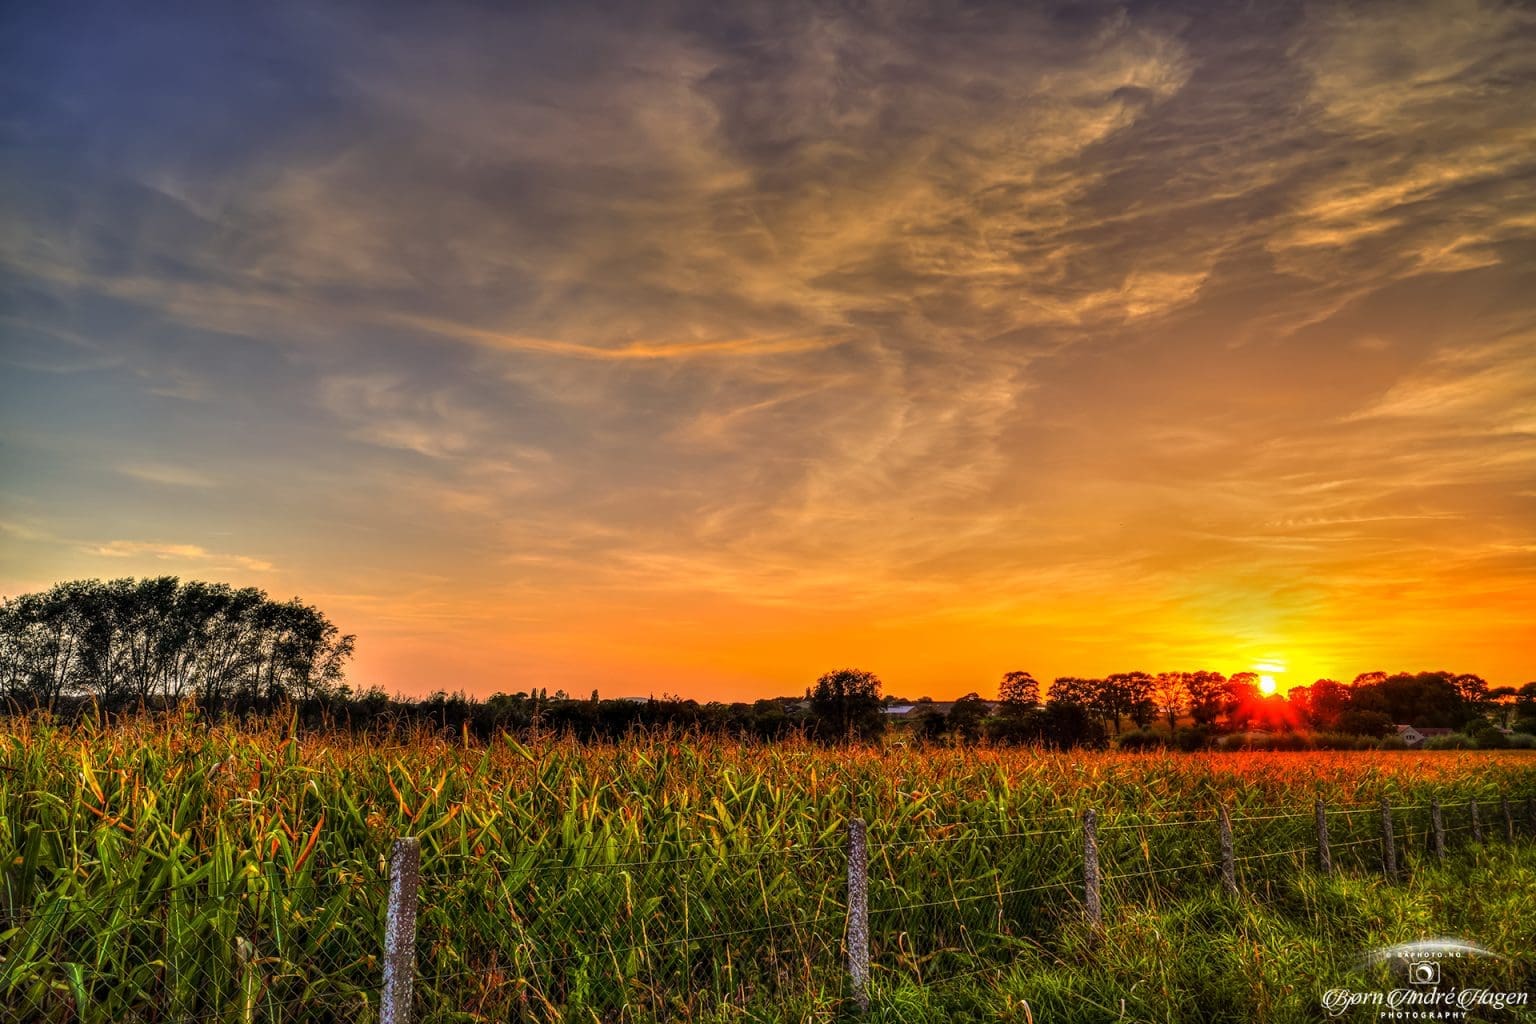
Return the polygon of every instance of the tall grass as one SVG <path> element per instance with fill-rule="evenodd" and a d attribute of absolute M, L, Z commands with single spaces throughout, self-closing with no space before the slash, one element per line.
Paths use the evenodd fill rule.
<path fill-rule="evenodd" d="M 1466 825 L 1465 802 L 1480 799 L 1489 836 L 1503 832 L 1495 800 L 1536 795 L 1536 759 L 1520 753 L 1058 754 L 1010 750 L 830 750 L 798 743 L 756 746 L 698 737 L 654 737 L 589 748 L 566 742 L 468 744 L 426 734 L 386 744 L 341 734 L 295 737 L 283 719 L 239 729 L 148 717 L 103 730 L 13 719 L 0 740 L 0 1007 L 30 1021 L 374 1020 L 388 854 L 396 836 L 415 835 L 422 843 L 418 1002 L 425 1019 L 700 1019 L 725 1006 L 761 1006 L 787 1018 L 825 1015 L 840 1005 L 845 823 L 854 815 L 869 821 L 871 930 L 877 985 L 896 986 L 952 974 L 1074 936 L 1081 867 L 1080 814 L 1091 806 L 1101 815 L 1106 904 L 1150 913 L 1211 894 L 1217 805 L 1231 807 L 1244 890 L 1282 898 L 1311 856 L 1313 799 L 1329 801 L 1336 862 L 1346 874 L 1378 870 L 1379 798 L 1399 806 L 1400 849 L 1411 873 L 1427 862 L 1427 803 L 1442 801 L 1453 828 Z"/>

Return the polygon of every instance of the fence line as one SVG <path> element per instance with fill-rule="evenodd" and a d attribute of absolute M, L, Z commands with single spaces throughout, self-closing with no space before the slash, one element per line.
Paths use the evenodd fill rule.
<path fill-rule="evenodd" d="M 719 864 L 744 859 L 763 859 L 845 851 L 846 846 L 830 844 L 810 847 L 790 847 L 744 851 L 720 851 L 652 860 L 600 861 L 581 863 L 543 861 L 526 864 L 507 863 L 507 867 L 530 876 L 548 872 L 593 871 L 699 863 Z M 221 892 L 200 891 L 205 879 L 178 883 L 143 896 L 140 905 L 267 897 L 302 892 L 349 890 L 389 881 L 389 874 L 368 878 L 316 880 L 300 884 L 226 890 Z M 934 846 L 947 843 L 974 842 L 1074 834 L 1078 828 L 1060 828 L 996 833 L 976 832 L 950 836 L 883 841 L 875 834 L 870 845 L 876 850 Z M 1097 833 L 1217 823 L 1221 816 L 1199 818 L 1162 821 L 1097 824 Z M 119 894 L 93 895 L 87 903 L 77 903 L 72 896 L 58 896 L 57 903 L 67 903 L 72 910 L 111 905 L 123 899 Z M 1445 828 L 1447 832 L 1470 829 L 1480 835 L 1484 828 L 1478 812 L 1482 801 L 1446 804 L 1445 808 L 1469 807 L 1473 824 Z M 1309 816 L 1308 811 L 1258 816 L 1230 816 L 1231 823 L 1293 819 Z M 1381 804 L 1348 808 L 1325 808 L 1328 816 L 1348 816 L 1382 812 Z M 1507 798 L 1503 802 L 1507 838 L 1512 842 L 1516 831 Z M 244 874 L 238 869 L 231 879 L 259 883 L 268 880 L 264 874 Z M 1392 812 L 1436 809 L 1434 804 L 1391 805 Z M 468 854 L 451 854 L 438 858 L 437 864 L 445 860 L 474 859 Z M 426 876 L 431 880 L 453 876 L 457 873 L 433 871 Z M 0 906 L 0 914 L 19 920 L 21 916 Z M 641 846 L 663 845 L 647 842 Z"/>
<path fill-rule="evenodd" d="M 386 885 L 389 879 L 385 877 L 366 880 L 288 885 L 259 889 L 219 892 L 192 892 L 192 885 L 165 888 L 135 900 L 126 900 L 122 894 L 97 895 L 81 902 L 68 895 L 56 897 L 40 909 L 31 907 L 15 911 L 0 906 L 0 921 L 17 922 L 31 920 L 49 913 L 92 913 L 127 907 L 143 909 L 159 906 L 169 907 L 187 904 L 205 904 L 209 902 L 248 899 L 254 903 L 294 893 L 346 890 L 353 893 L 374 886 Z"/>
<path fill-rule="evenodd" d="M 642 943 L 599 948 L 589 952 L 573 953 L 558 957 L 527 960 L 521 965 L 528 968 L 557 966 L 596 956 L 610 956 L 643 950 L 657 949 L 756 934 L 782 929 L 800 928 L 813 924 L 843 920 L 842 915 L 822 914 L 796 920 L 776 921 L 769 924 L 740 929 L 687 935 L 668 939 L 658 939 Z M 481 973 L 481 968 L 419 976 L 420 981 L 437 981 L 468 976 Z"/>
<path fill-rule="evenodd" d="M 1490 801 L 1393 805 L 1384 798 L 1373 806 L 1328 807 L 1320 801 L 1313 811 L 1233 816 L 1220 804 L 1214 817 L 1100 823 L 1096 809 L 1088 808 L 1077 827 L 1017 830 L 999 833 L 976 830 L 942 838 L 881 840 L 879 828 L 867 829 L 859 818 L 849 820 L 846 843 L 780 850 L 712 851 L 701 855 L 645 861 L 580 864 L 537 862 L 505 865 L 522 876 L 519 885 L 624 866 L 642 867 L 696 864 L 710 869 L 779 855 L 844 854 L 849 888 L 842 906 L 831 900 L 825 912 L 753 926 L 691 932 L 684 917 L 684 934 L 539 958 L 513 955 L 505 966 L 529 972 L 643 951 L 663 951 L 786 930 L 797 933 L 836 921 L 844 926 L 845 979 L 856 1007 L 867 1010 L 871 967 L 885 969 L 871 953 L 870 923 L 898 914 L 996 901 L 1001 922 L 1003 900 L 1037 893 L 1061 892 L 1082 897 L 1079 912 L 1095 932 L 1105 927 L 1104 884 L 1221 868 L 1216 884 L 1235 897 L 1242 891 L 1235 867 L 1318 852 L 1325 872 L 1333 852 L 1371 845 L 1382 847 L 1381 873 L 1390 881 L 1426 862 L 1444 861 L 1445 837 L 1470 832 L 1476 843 L 1498 838 L 1510 843 L 1536 830 L 1536 804 L 1526 800 L 1524 826 L 1516 828 L 1516 804 L 1506 797 L 1497 799 L 1498 815 L 1482 818 L 1481 805 Z M 276 907 L 295 911 L 294 926 L 300 921 L 292 896 L 303 891 L 375 895 L 384 882 L 388 886 L 378 1003 L 380 1024 L 411 1024 L 413 989 L 503 969 L 501 960 L 457 971 L 424 973 L 416 969 L 420 936 L 416 908 L 424 887 L 434 895 L 440 886 L 467 876 L 459 870 L 441 871 L 442 863 L 416 865 L 420 843 L 407 836 L 396 843 L 387 876 L 317 880 L 292 886 L 269 885 L 267 875 L 235 873 L 221 881 L 250 883 L 262 887 L 215 892 L 199 891 L 209 878 L 181 882 L 153 893 L 118 893 L 78 902 L 66 896 L 43 907 L 15 912 L 0 907 L 0 919 L 11 922 L 10 941 L 17 950 L 31 928 L 67 929 L 69 916 L 189 903 L 250 900 L 249 912 L 263 918 Z M 883 881 L 870 872 L 871 859 L 897 865 L 879 854 L 966 843 L 985 849 L 1002 840 L 1081 835 L 1082 876 L 1035 884 L 1005 886 L 1000 868 L 989 867 L 990 889 L 922 900 L 920 891 L 896 885 L 897 902 L 869 908 L 869 884 Z M 1113 848 L 1102 845 L 1110 837 L 1178 825 L 1199 826 L 1219 824 L 1219 835 L 1203 834 L 1184 846 L 1215 848 L 1220 857 L 1126 871 L 1102 871 L 1101 858 L 1117 861 Z M 1254 837 L 1234 836 L 1231 824 L 1301 819 L 1314 816 L 1315 844 L 1239 854 L 1236 846 Z M 1377 834 L 1358 839 L 1358 825 L 1334 842 L 1328 836 L 1329 820 L 1379 814 Z M 270 998 L 243 995 L 242 1023 L 296 1004 L 275 994 Z M 26 967 L 0 957 L 0 1012 L 16 990 L 16 972 Z M 544 921 L 537 912 L 531 921 L 516 920 L 521 938 L 514 948 L 534 952 L 540 938 L 531 931 Z M 78 1001 L 96 989 L 86 982 L 105 973 L 99 964 L 89 977 L 86 964 L 75 964 L 74 998 Z M 236 943 L 233 954 L 242 977 L 255 976 L 264 960 Z M 838 944 L 833 935 L 818 929 L 809 936 L 828 952 Z M 1398 835 L 1393 815 L 1416 815 L 1410 832 Z M 901 953 L 902 961 L 947 953 L 940 940 L 932 951 Z M 1067 866 L 1056 843 L 1037 848 L 1051 861 Z M 125 922 L 123 929 L 154 932 L 154 920 Z M 550 904 L 556 914 L 572 892 L 561 886 Z M 156 1016 L 157 1020 L 233 1019 L 227 1013 L 183 1018 Z M 730 914 L 730 906 L 715 906 L 707 918 Z M 500 880 L 510 905 L 512 882 Z M 1143 836 L 1140 852 L 1150 861 L 1151 853 Z M 166 967 L 166 983 L 178 981 L 172 968 Z M 1428 824 L 1417 821 L 1418 811 L 1429 811 Z M 667 979 L 673 977 L 674 966 L 659 968 Z"/>
<path fill-rule="evenodd" d="M 926 909 L 943 906 L 956 905 L 985 900 L 1000 899 L 1010 896 L 1057 889 L 1071 889 L 1071 882 L 1054 882 L 1034 886 L 992 891 L 965 896 L 954 896 L 949 898 L 919 903 L 905 904 L 879 908 L 870 911 L 871 916 L 915 909 Z"/>
<path fill-rule="evenodd" d="M 702 847 L 698 853 L 664 858 L 569 863 L 552 859 L 526 867 L 541 871 L 583 871 L 636 867 L 665 866 L 702 861 L 721 863 L 737 860 L 800 856 L 844 851 L 845 845 L 831 843 L 812 846 L 779 846 L 749 850 L 724 850 L 708 847 L 723 838 L 735 840 L 752 838 L 735 832 L 692 837 L 689 841 Z M 870 845 L 885 848 L 932 845 L 979 840 L 994 840 L 1074 833 L 1080 811 L 1063 809 L 1043 815 L 1048 818 L 1061 818 L 1075 823 L 1061 828 L 997 832 L 980 831 L 976 820 L 925 822 L 896 822 L 891 824 L 939 829 L 962 828 L 958 834 L 926 836 L 896 840 L 881 840 L 880 822 L 870 824 Z M 1098 825 L 1099 832 L 1121 831 L 1215 823 L 1219 818 L 1215 816 L 1173 817 L 1162 815 L 1159 821 L 1116 821 Z M 1308 817 L 1310 812 L 1284 810 L 1288 805 L 1260 805 L 1246 810 L 1282 812 L 1271 814 L 1233 814 L 1230 819 L 1234 823 L 1270 821 Z M 1329 808 L 1326 813 L 1340 817 L 1379 812 L 1378 802 L 1360 805 Z M 620 840 L 619 847 L 627 852 L 669 846 L 671 841 Z M 586 854 L 601 850 L 607 839 L 589 833 L 581 838 L 594 840 L 591 844 L 569 847 L 569 851 Z M 440 857 L 438 861 L 477 861 L 475 854 L 451 853 Z M 1427 810 L 1429 804 L 1393 806 L 1394 811 Z"/>

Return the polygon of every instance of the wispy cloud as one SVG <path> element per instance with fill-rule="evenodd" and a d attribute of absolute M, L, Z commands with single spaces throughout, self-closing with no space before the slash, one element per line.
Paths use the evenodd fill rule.
<path fill-rule="evenodd" d="M 314 5 L 175 16 L 103 11 L 66 36 L 41 16 L 20 24 L 9 76 L 23 92 L 0 263 L 18 286 L 4 327 L 5 419 L 14 522 L 60 521 L 61 536 L 167 539 L 33 545 L 25 579 L 72 558 L 271 570 L 267 561 L 214 550 L 250 545 L 365 618 L 400 665 L 482 638 L 462 670 L 491 687 L 503 662 L 566 680 L 615 668 L 590 650 L 609 642 L 659 676 L 685 656 L 759 677 L 768 690 L 842 638 L 902 654 L 941 681 L 940 648 L 966 648 L 965 672 L 1039 649 L 1042 669 L 1090 670 L 1106 643 L 1174 658 L 1296 645 L 1317 665 L 1394 650 L 1391 629 L 1515 672 L 1513 626 L 1433 625 L 1437 600 L 1507 623 L 1529 582 L 1536 397 L 1529 259 L 1536 240 L 1536 66 L 1527 6 L 1439 0 L 1415 4 L 1027 7 L 683 5 L 591 11 Z M 674 624 L 643 636 L 646 608 Z"/>
<path fill-rule="evenodd" d="M 196 545 L 115 540 L 89 548 L 88 553 L 110 558 L 125 558 L 137 556 L 146 556 L 163 559 L 198 560 L 210 558 L 210 553 L 205 549 Z"/>
<path fill-rule="evenodd" d="M 214 486 L 215 482 L 212 478 L 183 466 L 160 462 L 129 462 L 119 466 L 118 471 L 126 476 L 146 482 L 177 487 L 205 488 Z"/>
<path fill-rule="evenodd" d="M 205 562 L 220 563 L 255 572 L 269 572 L 275 568 L 271 562 L 248 556 L 216 553 L 198 545 L 160 542 L 114 540 L 85 548 L 86 553 L 109 559 L 144 559 L 177 562 Z"/>

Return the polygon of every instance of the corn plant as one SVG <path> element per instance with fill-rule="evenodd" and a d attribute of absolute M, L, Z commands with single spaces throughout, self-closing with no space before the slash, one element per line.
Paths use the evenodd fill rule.
<path fill-rule="evenodd" d="M 1438 798 L 1465 846 L 1469 801 L 1483 801 L 1484 831 L 1494 836 L 1496 800 L 1536 795 L 1536 761 L 1518 752 L 1093 754 L 1004 749 L 830 749 L 798 742 L 760 745 L 666 734 L 589 747 L 558 739 L 479 745 L 426 733 L 378 740 L 344 733 L 296 735 L 289 720 L 214 726 L 178 717 L 129 719 L 107 728 L 14 718 L 0 743 L 0 1009 L 37 1021 L 375 1020 L 389 849 L 396 836 L 415 835 L 423 846 L 416 1007 L 420 1020 L 634 1020 L 704 1018 L 725 1007 L 769 1006 L 791 1018 L 826 1016 L 843 1003 L 844 833 L 853 815 L 869 821 L 871 936 L 876 985 L 919 982 L 1079 939 L 1083 812 L 1098 811 L 1106 906 L 1149 908 L 1211 898 L 1217 807 L 1229 808 L 1243 892 L 1283 901 L 1314 862 L 1313 800 L 1327 800 L 1338 871 L 1366 874 L 1379 869 L 1377 800 L 1401 807 L 1399 840 L 1408 871 L 1428 858 L 1427 804 Z"/>

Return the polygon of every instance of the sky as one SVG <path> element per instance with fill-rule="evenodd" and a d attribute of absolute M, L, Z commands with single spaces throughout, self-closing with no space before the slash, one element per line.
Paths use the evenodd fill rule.
<path fill-rule="evenodd" d="M 1517 686 L 1536 672 L 1536 7 L 1493 3 L 914 3 L 390 4 L 280 1 L 260 4 L 12 4 L 0 16 L 0 595 L 76 578 L 176 574 L 300 596 L 358 638 L 351 682 L 401 692 L 555 690 L 730 700 L 799 693 L 822 672 L 847 665 L 875 671 L 895 695 L 992 694 L 1008 669 L 1041 676 L 1273 666 L 1285 686 L 1372 670 L 1450 669 Z"/>

